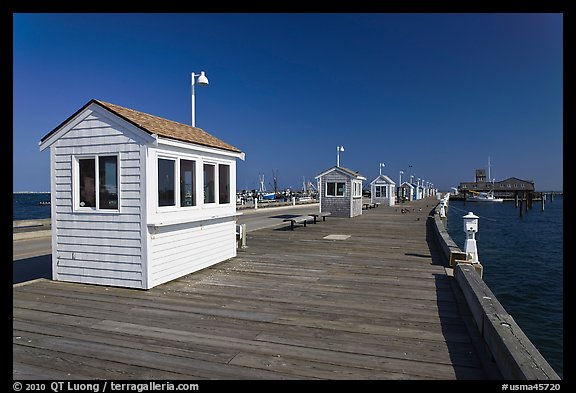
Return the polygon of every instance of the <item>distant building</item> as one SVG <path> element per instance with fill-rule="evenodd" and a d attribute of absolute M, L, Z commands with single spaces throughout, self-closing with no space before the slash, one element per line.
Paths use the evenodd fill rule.
<path fill-rule="evenodd" d="M 244 159 L 244 153 L 201 129 L 101 101 L 93 99 L 40 140 L 40 150 L 50 148 L 51 166 L 52 243 L 52 276 L 54 280 L 147 289 L 215 264 L 236 256 L 235 220 L 236 216 L 236 158 Z"/>
<path fill-rule="evenodd" d="M 399 202 L 410 201 L 414 200 L 415 196 L 415 186 L 410 183 L 406 181 L 405 180 L 398 188 L 398 198 Z"/>
<path fill-rule="evenodd" d="M 483 192 L 494 191 L 495 197 L 513 199 L 517 192 L 521 196 L 524 192 L 529 193 L 533 193 L 535 190 L 535 185 L 533 180 L 523 180 L 515 177 L 511 177 L 504 180 L 491 182 L 487 181 L 485 169 L 477 169 L 475 173 L 476 182 L 461 182 L 457 191 L 465 196 L 471 191 Z"/>
<path fill-rule="evenodd" d="M 391 180 L 388 176 L 384 175 L 379 175 L 370 183 L 371 187 L 371 203 L 380 203 L 386 206 L 393 206 L 395 203 L 395 182 Z"/>
<path fill-rule="evenodd" d="M 315 176 L 319 183 L 320 206 L 320 212 L 330 212 L 333 216 L 348 217 L 353 217 L 362 214 L 362 181 L 367 179 L 358 173 L 349 169 L 337 166 L 335 166 Z"/>

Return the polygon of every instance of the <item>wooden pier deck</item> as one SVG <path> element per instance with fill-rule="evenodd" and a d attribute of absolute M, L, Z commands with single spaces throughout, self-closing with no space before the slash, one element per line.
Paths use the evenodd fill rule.
<path fill-rule="evenodd" d="M 352 219 L 329 217 L 325 220 L 289 231 L 289 222 L 285 227 L 259 230 L 249 234 L 246 249 L 238 251 L 238 257 L 147 291 L 39 280 L 13 288 L 13 379 L 193 379 L 483 379 L 487 378 L 464 322 L 453 286 L 426 231 L 427 216 L 437 201 L 427 199 L 397 206 L 371 209 Z M 329 235 L 350 235 L 342 240 L 324 239 Z M 409 208 L 410 213 L 401 213 L 401 207 Z"/>

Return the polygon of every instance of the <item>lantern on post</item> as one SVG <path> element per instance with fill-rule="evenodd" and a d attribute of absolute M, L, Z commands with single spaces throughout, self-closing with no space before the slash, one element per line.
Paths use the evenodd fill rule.
<path fill-rule="evenodd" d="M 465 242 L 464 251 L 471 259 L 471 263 L 479 263 L 475 235 L 478 231 L 478 217 L 471 212 L 470 211 L 467 215 L 463 216 L 464 226 L 464 231 L 466 234 L 466 238 Z"/>

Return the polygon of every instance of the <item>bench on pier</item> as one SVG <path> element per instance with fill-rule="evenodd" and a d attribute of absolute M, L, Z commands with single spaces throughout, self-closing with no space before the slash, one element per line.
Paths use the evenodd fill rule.
<path fill-rule="evenodd" d="M 294 217 L 290 218 L 287 218 L 282 221 L 285 222 L 290 222 L 291 224 L 290 229 L 293 230 L 295 224 L 303 224 L 305 228 L 306 227 L 307 219 L 308 221 L 309 217 L 308 215 L 303 215 Z"/>
<path fill-rule="evenodd" d="M 377 207 L 377 204 L 373 203 L 364 203 L 363 206 L 363 210 L 365 210 Z"/>
<path fill-rule="evenodd" d="M 317 213 L 313 213 L 307 214 L 312 217 L 313 217 L 314 221 L 312 222 L 315 224 L 317 223 L 317 219 L 318 217 L 322 217 L 323 221 L 325 221 L 325 218 L 330 215 L 331 215 L 331 212 L 321 212 Z"/>

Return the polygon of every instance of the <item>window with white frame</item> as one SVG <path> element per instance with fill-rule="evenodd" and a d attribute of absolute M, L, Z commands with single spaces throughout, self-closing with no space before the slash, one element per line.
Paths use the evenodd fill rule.
<path fill-rule="evenodd" d="M 185 207 L 196 206 L 196 190 L 195 161 L 183 159 L 180 159 L 180 206 Z"/>
<path fill-rule="evenodd" d="M 353 182 L 353 196 L 356 197 L 357 197 L 361 196 L 362 190 L 361 183 L 359 182 Z"/>
<path fill-rule="evenodd" d="M 381 197 L 385 198 L 387 194 L 387 187 L 385 186 L 375 186 L 375 197 Z"/>
<path fill-rule="evenodd" d="M 184 208 L 197 206 L 198 201 L 197 196 L 197 189 L 201 186 L 197 183 L 196 168 L 196 161 L 182 158 L 159 157 L 157 162 L 158 186 L 158 207 L 180 207 Z M 230 204 L 230 165 L 226 164 L 206 163 L 202 166 L 203 172 L 203 199 L 205 204 L 216 203 L 216 197 L 217 195 L 219 204 Z"/>
<path fill-rule="evenodd" d="M 96 155 L 89 157 L 76 157 L 77 164 L 76 181 L 77 187 L 75 191 L 76 199 L 76 208 L 79 210 L 118 210 L 118 155 Z"/>
<path fill-rule="evenodd" d="M 327 182 L 326 185 L 326 196 L 344 196 L 345 186 L 345 182 Z"/>
<path fill-rule="evenodd" d="M 196 161 L 182 158 L 158 157 L 157 165 L 158 207 L 192 207 L 197 205 Z"/>
<path fill-rule="evenodd" d="M 226 204 L 230 203 L 230 165 L 220 164 L 218 165 L 219 197 L 219 204 Z"/>
<path fill-rule="evenodd" d="M 209 203 L 215 203 L 215 164 L 203 164 L 204 176 L 204 203 L 208 204 Z"/>
<path fill-rule="evenodd" d="M 175 178 L 176 159 L 158 158 L 158 207 L 174 206 L 176 205 Z"/>

